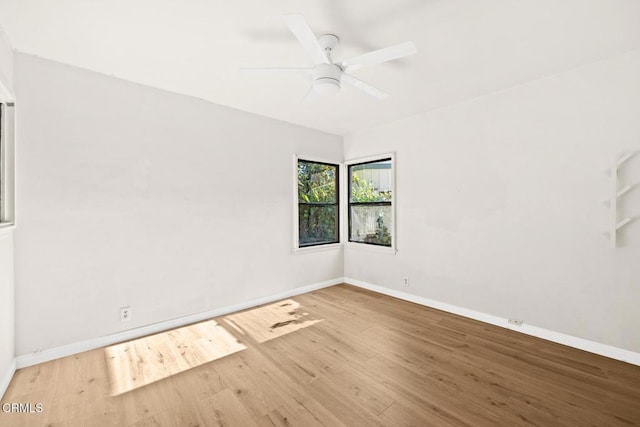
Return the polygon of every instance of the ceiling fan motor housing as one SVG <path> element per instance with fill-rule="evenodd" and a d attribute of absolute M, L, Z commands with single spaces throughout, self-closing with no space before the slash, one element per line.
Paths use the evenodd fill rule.
<path fill-rule="evenodd" d="M 341 68 L 335 64 L 319 64 L 313 68 L 313 87 L 316 92 L 323 94 L 330 94 L 337 93 L 340 89 L 341 84 L 340 79 L 342 72 Z"/>

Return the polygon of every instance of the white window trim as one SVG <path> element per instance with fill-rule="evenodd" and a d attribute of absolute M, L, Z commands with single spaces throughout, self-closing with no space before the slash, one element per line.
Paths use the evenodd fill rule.
<path fill-rule="evenodd" d="M 344 218 L 342 214 L 342 207 L 344 199 L 342 191 L 342 183 L 344 180 L 344 168 L 342 162 L 334 160 L 319 158 L 315 156 L 310 156 L 295 154 L 293 157 L 293 244 L 293 250 L 295 254 L 326 251 L 339 249 L 343 247 L 343 242 Z M 298 160 L 330 164 L 338 166 L 339 180 L 340 185 L 339 192 L 339 202 L 338 207 L 339 213 L 338 234 L 339 242 L 303 247 L 299 247 L 299 237 L 298 184 Z"/>
<path fill-rule="evenodd" d="M 341 178 L 341 193 L 342 197 L 341 208 L 341 218 L 345 221 L 342 225 L 342 230 L 343 234 L 341 240 L 348 249 L 366 250 L 375 252 L 396 255 L 397 251 L 396 201 L 396 157 L 395 152 L 388 153 L 358 158 L 348 160 L 343 163 L 343 171 L 344 179 Z M 353 242 L 349 242 L 349 226 L 348 222 L 349 197 L 348 186 L 349 184 L 348 167 L 353 164 L 372 162 L 390 158 L 392 166 L 392 187 L 391 204 L 392 226 L 391 247 L 379 246 L 365 243 Z"/>
<path fill-rule="evenodd" d="M 0 160 L 4 163 L 0 169 L 2 176 L 0 182 L 3 199 L 2 206 L 0 206 L 0 234 L 5 234 L 15 228 L 15 111 L 13 95 L 0 80 L 0 102 L 3 106 L 2 123 L 0 127 L 2 143 L 0 147 Z"/>

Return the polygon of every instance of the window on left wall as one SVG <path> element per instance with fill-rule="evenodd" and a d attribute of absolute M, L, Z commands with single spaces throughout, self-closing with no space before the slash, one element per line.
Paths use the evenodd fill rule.
<path fill-rule="evenodd" d="M 14 104 L 9 102 L 2 102 L 0 99 L 0 227 L 14 224 L 14 154 L 13 133 L 14 121 L 13 123 L 14 109 Z"/>
<path fill-rule="evenodd" d="M 298 204 L 298 248 L 338 243 L 340 242 L 339 219 L 339 165 L 308 160 L 298 159 L 297 164 Z"/>

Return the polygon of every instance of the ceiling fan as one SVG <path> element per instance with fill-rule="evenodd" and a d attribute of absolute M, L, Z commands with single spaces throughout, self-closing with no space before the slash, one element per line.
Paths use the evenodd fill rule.
<path fill-rule="evenodd" d="M 339 38 L 332 34 L 326 34 L 316 38 L 303 14 L 288 14 L 283 16 L 288 27 L 312 59 L 315 65 L 311 68 L 243 68 L 242 72 L 254 74 L 303 74 L 312 76 L 312 85 L 307 95 L 307 99 L 313 92 L 324 95 L 338 93 L 343 82 L 371 96 L 381 99 L 388 98 L 388 94 L 355 77 L 347 72 L 374 65 L 415 54 L 417 50 L 413 42 L 407 42 L 363 54 L 337 63 L 333 61 L 332 50 L 339 44 Z"/>

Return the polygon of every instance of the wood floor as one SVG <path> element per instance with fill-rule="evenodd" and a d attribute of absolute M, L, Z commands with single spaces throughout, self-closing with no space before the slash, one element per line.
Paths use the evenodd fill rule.
<path fill-rule="evenodd" d="M 307 426 L 619 426 L 640 425 L 640 367 L 634 366 L 346 285 L 339 285 L 291 298 L 285 301 L 214 319 L 213 324 L 143 339 L 126 345 L 140 349 L 136 355 L 125 356 L 124 346 L 99 349 L 19 370 L 1 402 L 43 403 L 44 412 L 31 414 L 0 413 L 0 426 Z M 211 349 L 214 335 L 219 336 L 232 353 Z M 148 378 L 136 385 L 125 376 Z M 129 391 L 124 392 L 113 384 L 122 380 Z M 209 334 L 210 327 L 225 328 Z"/>

